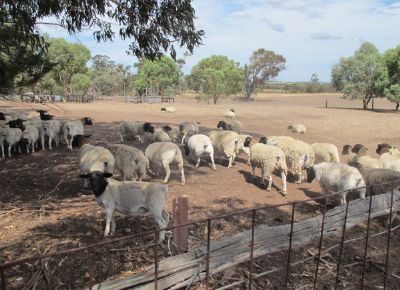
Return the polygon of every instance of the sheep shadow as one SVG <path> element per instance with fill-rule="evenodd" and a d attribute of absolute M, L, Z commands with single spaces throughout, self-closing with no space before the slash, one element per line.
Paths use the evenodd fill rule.
<path fill-rule="evenodd" d="M 333 107 L 328 106 L 327 108 L 324 106 L 322 107 L 318 107 L 316 108 L 322 109 L 328 109 L 341 110 L 360 111 L 370 112 L 377 113 L 389 113 L 396 114 L 400 113 L 400 111 L 397 111 L 393 109 L 376 109 L 378 108 L 371 109 L 367 108 L 369 109 L 346 107 L 337 107 L 333 106 Z"/>
<path fill-rule="evenodd" d="M 245 180 L 247 183 L 255 185 L 258 188 L 264 190 L 266 190 L 267 186 L 265 181 L 265 184 L 261 177 L 257 176 L 253 176 L 251 172 L 242 170 L 239 170 L 239 173 L 242 174 L 245 179 Z M 272 184 L 272 188 L 276 189 L 279 192 L 281 189 L 275 183 L 273 179 Z"/>

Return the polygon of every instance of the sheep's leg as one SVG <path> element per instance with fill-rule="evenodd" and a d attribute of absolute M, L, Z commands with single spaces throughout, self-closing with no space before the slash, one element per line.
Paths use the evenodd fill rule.
<path fill-rule="evenodd" d="M 252 163 L 251 165 L 253 178 L 254 177 L 255 179 L 256 176 L 255 171 L 255 167 Z"/>
<path fill-rule="evenodd" d="M 213 171 L 214 170 L 216 170 L 216 167 L 214 161 L 214 153 L 212 152 L 210 153 L 210 157 L 212 164 Z"/>
<path fill-rule="evenodd" d="M 198 156 L 196 156 L 197 162 L 195 166 L 197 169 L 199 167 L 201 160 L 200 159 L 200 155 Z"/>
<path fill-rule="evenodd" d="M 32 149 L 32 153 L 35 153 L 35 143 L 34 141 L 31 145 Z"/>
<path fill-rule="evenodd" d="M 52 143 L 52 138 L 50 135 L 48 141 L 49 149 L 52 150 L 52 145 L 51 147 Z"/>
<path fill-rule="evenodd" d="M 4 144 L 1 144 L 2 158 L 6 157 L 5 156 L 4 151 Z"/>
<path fill-rule="evenodd" d="M 45 144 L 44 146 L 45 143 L 43 134 L 41 137 L 41 142 L 42 150 L 45 150 Z"/>
<path fill-rule="evenodd" d="M 111 209 L 106 209 L 106 224 L 104 233 L 104 237 L 108 236 L 110 233 L 110 227 L 113 217 L 113 210 Z"/>
<path fill-rule="evenodd" d="M 250 161 L 251 159 L 250 155 L 248 155 L 247 165 L 250 165 Z"/>
<path fill-rule="evenodd" d="M 184 144 L 184 141 L 187 135 L 188 134 L 184 134 L 181 141 L 181 144 Z"/>
<path fill-rule="evenodd" d="M 300 171 L 297 176 L 298 176 L 298 178 L 296 182 L 297 184 L 301 184 L 303 180 L 303 176 L 301 171 Z"/>
<path fill-rule="evenodd" d="M 9 145 L 8 148 L 8 156 L 11 157 L 11 147 L 13 146 Z"/>
<path fill-rule="evenodd" d="M 18 143 L 17 147 L 18 145 L 18 151 L 21 155 L 21 152 L 22 154 L 21 147 Z"/>
<path fill-rule="evenodd" d="M 30 144 L 28 143 L 26 146 L 26 150 L 28 154 L 30 153 L 29 148 Z"/>
<path fill-rule="evenodd" d="M 268 177 L 267 191 L 270 191 L 272 187 L 272 177 L 270 174 Z"/>
<path fill-rule="evenodd" d="M 163 209 L 161 216 L 154 216 L 156 222 L 159 226 L 160 229 L 163 229 L 167 227 L 169 222 L 169 217 L 168 213 L 164 210 Z M 162 242 L 165 238 L 165 230 L 161 230 L 159 233 L 159 241 Z"/>
<path fill-rule="evenodd" d="M 365 199 L 366 195 L 366 189 L 365 188 L 361 188 L 357 191 L 359 191 L 359 198 L 364 199 Z"/>
<path fill-rule="evenodd" d="M 55 140 L 56 147 L 60 146 L 59 145 L 59 138 L 57 134 L 54 138 Z M 71 143 L 72 145 L 72 141 L 71 139 Z M 72 151 L 72 146 L 71 149 Z"/>
<path fill-rule="evenodd" d="M 178 167 L 179 167 L 181 174 L 181 184 L 184 185 L 185 185 L 185 178 L 184 171 L 183 162 L 181 163 L 179 163 Z"/>
<path fill-rule="evenodd" d="M 340 196 L 340 202 L 339 200 L 340 205 L 343 205 L 347 203 L 346 200 L 346 193 L 341 193 Z"/>
<path fill-rule="evenodd" d="M 162 161 L 162 164 L 166 172 L 166 177 L 165 175 L 164 183 L 168 183 L 168 182 L 170 175 L 170 169 L 169 164 L 164 161 Z"/>
<path fill-rule="evenodd" d="M 286 177 L 286 173 L 285 171 L 281 171 L 281 177 L 283 185 L 282 192 L 282 194 L 286 195 L 287 193 L 287 186 Z"/>
<path fill-rule="evenodd" d="M 124 139 L 122 134 L 120 134 L 120 139 L 121 143 L 124 143 Z"/>
<path fill-rule="evenodd" d="M 115 215 L 113 214 L 111 221 L 111 232 L 114 233 L 116 229 Z"/>

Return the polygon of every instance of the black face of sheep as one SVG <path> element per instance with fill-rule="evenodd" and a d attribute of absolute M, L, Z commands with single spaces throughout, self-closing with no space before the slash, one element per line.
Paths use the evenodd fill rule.
<path fill-rule="evenodd" d="M 235 110 L 234 109 L 230 109 L 231 112 L 235 113 Z"/>
<path fill-rule="evenodd" d="M 310 183 L 315 179 L 315 171 L 313 167 L 313 166 L 309 167 L 308 167 L 306 171 L 307 175 L 307 182 Z"/>
<path fill-rule="evenodd" d="M 378 144 L 376 151 L 376 152 L 378 155 L 382 154 L 386 152 L 389 152 L 390 146 L 389 144 L 385 143 L 380 143 L 382 144 Z"/>
<path fill-rule="evenodd" d="M 267 144 L 267 137 L 264 136 L 259 139 L 259 143 L 266 144 Z"/>
<path fill-rule="evenodd" d="M 223 121 L 219 121 L 217 125 L 217 128 L 223 128 L 221 129 L 226 130 L 227 124 Z"/>
<path fill-rule="evenodd" d="M 153 134 L 154 132 L 154 127 L 155 126 L 151 125 L 152 124 L 147 122 L 143 124 L 143 128 L 144 132 L 148 132 Z"/>
<path fill-rule="evenodd" d="M 246 137 L 243 145 L 245 147 L 249 147 L 250 143 L 252 139 L 252 137 Z"/>
<path fill-rule="evenodd" d="M 161 111 L 166 111 L 166 108 L 161 108 Z"/>
<path fill-rule="evenodd" d="M 92 121 L 90 117 L 87 117 L 83 118 L 84 125 L 92 125 Z"/>
<path fill-rule="evenodd" d="M 352 149 L 351 151 L 354 153 L 358 154 L 364 151 L 368 150 L 368 148 L 367 148 L 361 144 L 355 144 Z"/>
<path fill-rule="evenodd" d="M 17 119 L 15 120 L 10 121 L 5 125 L 9 125 L 10 128 L 18 128 L 22 130 L 23 132 L 25 129 L 25 127 L 23 123 L 26 120 Z"/>
<path fill-rule="evenodd" d="M 352 149 L 352 146 L 350 145 L 344 145 L 342 149 L 342 155 L 345 155 L 350 153 Z"/>
<path fill-rule="evenodd" d="M 91 134 L 87 135 L 75 135 L 72 142 L 72 147 L 76 148 L 80 148 L 81 147 L 85 144 L 87 144 L 89 143 L 89 139 L 91 136 Z"/>
<path fill-rule="evenodd" d="M 168 132 L 172 130 L 172 127 L 168 126 L 170 125 L 166 125 L 163 127 L 162 128 L 164 132 Z"/>
<path fill-rule="evenodd" d="M 110 173 L 105 173 L 97 171 L 89 173 L 80 175 L 79 176 L 79 177 L 84 178 L 88 178 L 92 189 L 96 197 L 100 196 L 105 190 L 108 184 L 106 178 L 109 178 L 113 175 Z"/>
<path fill-rule="evenodd" d="M 0 120 L 6 120 L 5 116 L 6 116 L 4 113 L 0 112 Z"/>
<path fill-rule="evenodd" d="M 42 110 L 37 110 L 38 113 L 40 113 L 40 119 L 43 120 L 52 120 L 54 116 L 49 114 L 48 111 Z"/>

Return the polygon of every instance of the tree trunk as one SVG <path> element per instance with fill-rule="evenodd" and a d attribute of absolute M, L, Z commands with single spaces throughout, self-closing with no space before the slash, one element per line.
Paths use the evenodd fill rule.
<path fill-rule="evenodd" d="M 396 104 L 396 109 L 394 110 L 398 111 L 400 103 L 398 101 Z"/>
<path fill-rule="evenodd" d="M 250 101 L 253 90 L 250 88 L 246 87 L 246 100 L 249 101 Z"/>
<path fill-rule="evenodd" d="M 363 109 L 367 109 L 368 105 L 371 100 L 371 97 L 366 97 L 368 98 L 364 98 L 363 101 Z"/>
<path fill-rule="evenodd" d="M 214 96 L 213 99 L 214 104 L 217 104 L 218 98 L 218 96 Z"/>

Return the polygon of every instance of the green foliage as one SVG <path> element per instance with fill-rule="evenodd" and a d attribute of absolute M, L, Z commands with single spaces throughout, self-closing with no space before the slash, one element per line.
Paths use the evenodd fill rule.
<path fill-rule="evenodd" d="M 263 89 L 267 81 L 268 81 L 279 75 L 280 72 L 286 68 L 285 66 L 286 60 L 282 55 L 276 54 L 272 51 L 267 50 L 263 49 L 259 49 L 254 51 L 250 58 L 249 64 L 245 65 L 244 72 L 244 83 L 246 91 L 246 95 L 249 100 L 250 96 L 257 90 Z"/>
<path fill-rule="evenodd" d="M 386 67 L 382 57 L 377 49 L 373 44 L 367 42 L 362 44 L 360 48 L 355 52 L 354 56 L 346 58 L 341 58 L 340 62 L 333 66 L 331 76 L 332 74 L 332 85 L 338 90 L 343 92 L 345 98 L 356 99 L 362 99 L 364 110 L 372 98 L 377 97 L 382 97 L 388 81 L 388 76 Z"/>
<path fill-rule="evenodd" d="M 242 90 L 242 85 L 243 73 L 241 69 L 236 66 L 234 61 L 229 59 L 225 56 L 217 55 L 213 55 L 213 56 L 203 59 L 196 65 L 192 69 L 190 76 L 188 77 L 188 81 L 191 88 L 198 92 L 202 92 L 206 97 L 212 96 L 215 105 L 220 97 L 239 92 Z"/>
<path fill-rule="evenodd" d="M 159 94 L 163 95 L 167 92 L 171 95 L 171 90 L 175 89 L 179 84 L 179 80 L 182 74 L 180 69 L 178 65 L 171 57 L 164 56 L 157 60 L 140 59 L 142 60 L 139 63 L 135 65 L 137 67 L 138 71 L 136 78 L 134 82 L 135 87 L 139 94 L 143 94 L 145 89 L 149 89 L 149 88 L 158 90 Z"/>
<path fill-rule="evenodd" d="M 396 103 L 396 110 L 400 109 L 399 108 L 400 102 L 400 45 L 395 48 L 387 50 L 384 55 L 384 58 L 388 73 L 388 83 L 384 91 L 384 96 L 390 101 Z"/>
<path fill-rule="evenodd" d="M 91 85 L 91 80 L 90 76 L 86 74 L 78 73 L 79 74 L 74 74 L 71 79 L 71 85 L 70 85 L 72 93 L 74 94 L 81 95 L 85 95 L 89 89 Z"/>
<path fill-rule="evenodd" d="M 313 93 L 318 92 L 320 87 L 319 80 L 319 79 L 316 73 L 313 73 L 311 76 L 310 83 L 307 88 L 307 92 L 309 93 Z"/>

